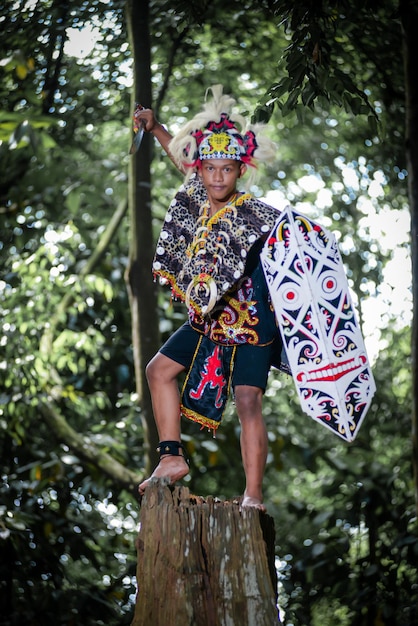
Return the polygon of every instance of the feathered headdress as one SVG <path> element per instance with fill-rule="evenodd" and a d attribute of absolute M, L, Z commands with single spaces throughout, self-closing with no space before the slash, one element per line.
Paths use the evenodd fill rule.
<path fill-rule="evenodd" d="M 223 94 L 223 85 L 216 85 L 210 88 L 213 98 L 205 103 L 202 111 L 186 124 L 182 128 L 171 141 L 169 145 L 170 153 L 179 167 L 186 170 L 186 178 L 201 167 L 201 160 L 212 159 L 231 159 L 239 161 L 255 168 L 257 161 L 262 162 L 271 160 L 275 153 L 274 143 L 268 138 L 262 135 L 265 125 L 261 124 L 248 125 L 244 117 L 234 113 L 231 119 L 231 111 L 236 102 L 231 96 Z"/>

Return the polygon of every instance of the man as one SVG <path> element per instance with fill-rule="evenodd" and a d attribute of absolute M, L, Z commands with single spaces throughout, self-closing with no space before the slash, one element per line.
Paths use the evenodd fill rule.
<path fill-rule="evenodd" d="M 153 272 L 171 286 L 173 295 L 187 304 L 189 319 L 164 345 L 147 366 L 146 371 L 160 443 L 160 461 L 150 478 L 167 478 L 173 483 L 189 473 L 181 440 L 181 414 L 214 430 L 218 427 L 231 384 L 241 427 L 241 448 L 246 484 L 241 507 L 256 507 L 264 512 L 262 485 L 268 446 L 267 434 L 262 415 L 262 400 L 271 364 L 287 369 L 280 361 L 282 347 L 259 258 L 260 249 L 280 214 L 277 210 L 236 189 L 238 181 L 257 160 L 270 160 L 274 152 L 273 144 L 261 134 L 262 125 L 245 128 L 245 121 L 240 115 L 229 116 L 235 101 L 222 93 L 222 86 L 214 86 L 212 99 L 174 138 L 158 123 L 150 109 L 136 110 L 136 123 L 155 136 L 180 170 L 186 173 L 186 181 L 171 204 L 157 244 Z M 177 380 L 183 371 L 187 372 L 181 400 Z M 150 479 L 146 479 L 139 487 L 140 494 L 144 492 Z"/>

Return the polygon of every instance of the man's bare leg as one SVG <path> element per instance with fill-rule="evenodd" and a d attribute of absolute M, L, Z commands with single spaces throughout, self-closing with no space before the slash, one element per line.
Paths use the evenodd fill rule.
<path fill-rule="evenodd" d="M 181 441 L 180 418 L 180 400 L 177 380 L 178 376 L 185 368 L 180 364 L 158 352 L 147 366 L 146 373 L 152 400 L 153 410 L 160 441 Z M 171 484 L 187 475 L 189 468 L 180 450 L 180 456 L 162 455 L 159 463 L 150 477 L 142 482 L 139 486 L 139 494 L 143 494 L 151 478 L 168 478 Z"/>
<path fill-rule="evenodd" d="M 240 507 L 255 507 L 266 512 L 263 502 L 262 486 L 268 450 L 268 441 L 267 432 L 262 414 L 262 402 L 263 392 L 261 388 L 239 384 L 235 389 L 235 399 L 238 416 L 241 424 L 241 452 L 246 481 L 246 487 Z"/>

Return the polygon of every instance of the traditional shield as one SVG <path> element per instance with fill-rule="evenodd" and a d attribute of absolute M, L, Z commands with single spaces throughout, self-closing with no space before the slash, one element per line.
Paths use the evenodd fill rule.
<path fill-rule="evenodd" d="M 264 246 L 261 255 L 262 263 L 285 348 L 302 408 L 307 414 L 347 441 L 353 441 L 370 405 L 375 389 L 375 385 L 365 348 L 363 338 L 355 315 L 341 258 L 333 234 L 311 220 L 288 207 L 281 215 Z"/>

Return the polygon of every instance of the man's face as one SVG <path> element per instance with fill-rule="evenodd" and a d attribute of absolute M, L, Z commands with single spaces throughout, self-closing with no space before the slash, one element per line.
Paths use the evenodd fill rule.
<path fill-rule="evenodd" d="M 243 175 L 246 169 L 246 165 L 239 161 L 228 159 L 203 159 L 200 171 L 203 183 L 207 191 L 209 200 L 212 207 L 221 208 L 233 195 L 236 191 L 237 180 Z"/>

